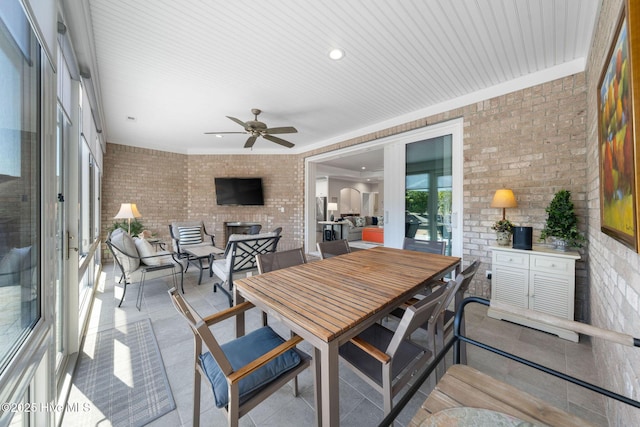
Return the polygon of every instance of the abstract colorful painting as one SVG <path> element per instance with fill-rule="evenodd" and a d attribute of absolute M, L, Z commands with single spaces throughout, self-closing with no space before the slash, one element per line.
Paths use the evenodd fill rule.
<path fill-rule="evenodd" d="M 636 154 L 634 120 L 634 100 L 632 84 L 632 68 L 630 58 L 630 42 L 628 21 L 625 7 L 621 15 L 613 44 L 611 48 L 599 83 L 598 112 L 598 128 L 599 138 L 601 205 L 601 227 L 602 231 L 637 251 L 637 233 Z"/>

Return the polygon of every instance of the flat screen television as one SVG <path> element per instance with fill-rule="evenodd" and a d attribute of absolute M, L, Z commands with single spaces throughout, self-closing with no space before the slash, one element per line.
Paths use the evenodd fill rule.
<path fill-rule="evenodd" d="M 262 178 L 215 178 L 215 188 L 217 205 L 264 205 Z"/>

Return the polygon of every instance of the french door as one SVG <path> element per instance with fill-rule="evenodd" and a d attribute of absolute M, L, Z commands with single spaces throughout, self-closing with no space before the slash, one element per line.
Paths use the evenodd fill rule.
<path fill-rule="evenodd" d="M 65 358 L 68 354 L 67 343 L 67 320 L 66 315 L 68 311 L 66 306 L 67 292 L 66 280 L 67 252 L 67 237 L 65 199 L 65 171 L 64 150 L 70 129 L 70 124 L 62 109 L 58 107 L 57 120 L 56 159 L 56 188 L 57 196 L 55 229 L 56 273 L 55 285 L 56 303 L 56 318 L 55 322 L 56 334 L 56 371 L 61 375 L 60 369 L 64 366 Z"/>
<path fill-rule="evenodd" d="M 464 122 L 460 119 L 430 126 L 423 129 L 398 136 L 395 141 L 385 146 L 385 246 L 402 247 L 404 236 L 422 240 L 444 241 L 447 255 L 462 256 L 462 251 L 463 161 L 462 135 Z"/>

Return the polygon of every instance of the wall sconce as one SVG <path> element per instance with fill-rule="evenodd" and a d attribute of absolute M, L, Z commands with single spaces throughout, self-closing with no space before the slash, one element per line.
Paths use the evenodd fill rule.
<path fill-rule="evenodd" d="M 331 202 L 327 204 L 327 210 L 332 213 L 331 214 L 330 217 L 330 221 L 334 221 L 334 216 L 333 212 L 337 211 L 338 209 L 337 203 Z"/>
<path fill-rule="evenodd" d="M 139 218 L 142 216 L 139 212 L 137 208 L 136 204 L 128 203 L 122 203 L 119 211 L 113 219 L 128 219 L 128 232 L 130 235 L 130 227 L 131 219 Z"/>
<path fill-rule="evenodd" d="M 495 192 L 492 202 L 490 206 L 494 208 L 502 208 L 502 219 L 505 220 L 505 208 L 513 208 L 517 207 L 517 202 L 514 195 L 513 191 L 510 189 L 500 189 Z"/>

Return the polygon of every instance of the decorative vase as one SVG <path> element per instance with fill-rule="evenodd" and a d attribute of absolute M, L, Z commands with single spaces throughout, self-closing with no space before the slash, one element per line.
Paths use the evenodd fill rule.
<path fill-rule="evenodd" d="M 569 249 L 569 245 L 567 241 L 564 239 L 558 238 L 554 238 L 554 248 L 559 251 L 566 251 Z"/>
<path fill-rule="evenodd" d="M 496 240 L 498 245 L 502 246 L 506 246 L 510 245 L 511 239 L 511 233 L 504 231 L 500 231 L 496 232 Z"/>

